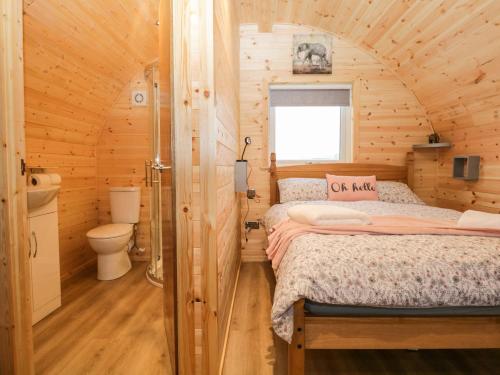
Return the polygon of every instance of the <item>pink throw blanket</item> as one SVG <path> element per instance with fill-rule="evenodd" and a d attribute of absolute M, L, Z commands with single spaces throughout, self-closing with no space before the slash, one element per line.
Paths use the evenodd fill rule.
<path fill-rule="evenodd" d="M 404 216 L 373 216 L 371 225 L 345 225 L 323 226 L 313 226 L 305 224 L 301 224 L 288 219 L 281 222 L 272 228 L 272 233 L 268 236 L 269 245 L 266 251 L 268 257 L 272 262 L 273 269 L 277 269 L 287 250 L 292 240 L 298 237 L 309 233 L 333 235 L 359 235 L 363 234 L 376 235 L 452 235 L 473 236 L 500 237 L 500 229 L 482 228 L 467 228 L 457 227 L 456 221 L 428 219 Z"/>

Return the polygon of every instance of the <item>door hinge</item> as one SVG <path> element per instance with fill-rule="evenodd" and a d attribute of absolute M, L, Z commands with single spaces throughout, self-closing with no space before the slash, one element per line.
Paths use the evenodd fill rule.
<path fill-rule="evenodd" d="M 24 176 L 26 171 L 26 164 L 24 159 L 21 159 L 20 162 L 21 166 L 20 164 L 21 170 L 21 175 Z"/>

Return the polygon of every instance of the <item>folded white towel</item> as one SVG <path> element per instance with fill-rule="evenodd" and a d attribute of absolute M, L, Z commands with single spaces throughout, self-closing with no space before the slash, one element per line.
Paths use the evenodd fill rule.
<path fill-rule="evenodd" d="M 494 214 L 471 210 L 466 210 L 461 216 L 458 222 L 457 226 L 463 228 L 471 228 L 496 229 L 500 229 L 500 214 Z"/>
<path fill-rule="evenodd" d="M 371 224 L 371 220 L 368 214 L 356 210 L 330 205 L 315 205 L 299 204 L 288 209 L 287 214 L 294 221 L 300 223 L 318 226 L 339 225 L 364 225 Z"/>

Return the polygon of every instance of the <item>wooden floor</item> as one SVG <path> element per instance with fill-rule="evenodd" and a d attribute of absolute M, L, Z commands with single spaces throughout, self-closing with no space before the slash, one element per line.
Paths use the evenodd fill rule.
<path fill-rule="evenodd" d="M 37 374 L 69 374 L 73 375 L 84 374 L 166 374 L 168 355 L 164 330 L 162 303 L 162 289 L 150 285 L 145 278 L 145 263 L 135 263 L 132 270 L 122 278 L 112 281 L 96 281 L 94 272 L 83 275 L 63 289 L 63 307 L 34 326 L 35 354 L 35 366 Z"/>
<path fill-rule="evenodd" d="M 270 322 L 270 314 L 274 284 L 274 276 L 268 263 L 244 263 L 241 269 L 232 318 L 223 375 L 251 375 L 286 374 L 286 344 L 274 335 Z M 417 351 L 395 350 L 336 350 L 314 350 L 307 351 L 306 364 L 308 375 L 417 375 L 487 375 L 500 374 L 500 350 L 425 350 Z"/>

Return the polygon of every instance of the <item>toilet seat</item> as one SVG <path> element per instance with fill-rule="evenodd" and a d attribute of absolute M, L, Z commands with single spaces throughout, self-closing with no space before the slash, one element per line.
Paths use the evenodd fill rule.
<path fill-rule="evenodd" d="M 130 240 L 133 233 L 134 224 L 108 224 L 97 227 L 91 230 L 86 234 L 90 245 L 97 254 L 98 267 L 97 278 L 100 280 L 112 280 L 120 277 L 127 273 L 131 268 L 131 262 L 127 252 Z"/>
<path fill-rule="evenodd" d="M 94 228 L 87 233 L 87 237 L 93 239 L 107 239 L 119 237 L 126 236 L 131 234 L 133 230 L 133 224 L 107 224 Z"/>

